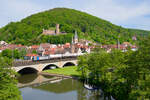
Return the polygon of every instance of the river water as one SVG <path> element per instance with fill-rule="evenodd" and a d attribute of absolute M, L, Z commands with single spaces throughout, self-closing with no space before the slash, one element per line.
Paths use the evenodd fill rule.
<path fill-rule="evenodd" d="M 63 79 L 58 78 L 58 80 L 56 80 L 57 78 L 58 77 L 46 76 L 34 74 L 30 74 L 26 75 L 23 75 L 18 78 L 19 84 L 20 86 L 24 86 L 20 88 L 21 94 L 23 98 L 23 100 L 103 100 L 103 96 L 101 92 L 99 91 L 94 90 L 96 91 L 87 90 L 87 89 L 83 87 L 83 85 L 80 81 L 72 79 Z M 46 80 L 47 79 L 56 79 L 52 81 L 50 81 L 42 82 Z M 38 84 L 33 84 L 34 82 Z"/>

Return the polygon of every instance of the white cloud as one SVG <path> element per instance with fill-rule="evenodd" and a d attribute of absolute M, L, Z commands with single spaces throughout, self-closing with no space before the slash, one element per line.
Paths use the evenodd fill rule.
<path fill-rule="evenodd" d="M 149 5 L 145 2 L 142 3 L 136 6 L 132 7 L 133 6 L 127 7 L 120 4 L 118 4 L 115 2 L 112 1 L 114 0 L 95 0 L 95 2 L 91 3 L 87 3 L 87 9 L 86 7 L 85 11 L 90 12 L 90 13 L 96 15 L 94 16 L 98 16 L 102 18 L 107 19 L 116 23 L 117 22 L 128 21 L 126 20 L 132 19 L 136 17 L 142 16 L 147 14 L 150 13 L 150 9 Z"/>
<path fill-rule="evenodd" d="M 21 19 L 26 17 L 27 16 L 32 15 L 30 14 L 36 13 L 43 10 L 44 8 L 41 6 L 27 0 L 26 1 L 24 0 L 2 0 L 0 4 L 0 20 L 1 20 L 6 23 L 0 23 L 0 26 L 3 26 L 8 23 L 12 21 L 17 21 L 21 20 Z"/>
<path fill-rule="evenodd" d="M 110 21 L 115 24 L 122 25 L 127 25 L 129 22 L 131 25 L 130 21 L 132 20 L 136 20 L 137 18 L 141 20 L 143 20 L 144 16 L 145 15 L 150 14 L 150 7 L 148 2 L 146 1 L 139 3 L 135 5 L 136 4 L 130 4 L 130 6 L 125 5 L 115 2 L 113 1 L 115 0 L 95 0 L 95 2 L 86 3 L 86 7 L 87 6 L 85 10 L 83 11 L 89 12 L 94 15 L 99 17 Z M 137 23 L 136 24 L 140 24 L 142 23 L 138 23 L 136 22 L 138 21 L 133 21 Z M 142 26 L 141 28 L 143 28 Z"/>
<path fill-rule="evenodd" d="M 125 23 L 122 23 L 124 27 L 130 28 L 128 27 L 133 28 L 142 29 L 146 30 L 150 30 L 150 23 L 149 25 L 150 21 L 150 17 L 146 17 L 140 16 L 141 17 L 136 17 L 133 19 L 129 20 Z"/>

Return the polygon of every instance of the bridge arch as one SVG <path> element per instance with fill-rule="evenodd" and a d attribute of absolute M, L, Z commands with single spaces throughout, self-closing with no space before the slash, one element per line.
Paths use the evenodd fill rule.
<path fill-rule="evenodd" d="M 50 69 L 60 68 L 55 64 L 49 64 L 45 66 L 44 67 L 42 70 L 42 71 Z"/>
<path fill-rule="evenodd" d="M 26 67 L 21 69 L 17 72 L 22 75 L 24 74 L 37 73 L 38 73 L 38 70 L 34 68 L 30 67 Z"/>
<path fill-rule="evenodd" d="M 77 65 L 73 62 L 67 62 L 65 63 L 64 63 L 63 67 L 74 66 L 75 66 Z"/>
<path fill-rule="evenodd" d="M 24 65 L 20 66 L 22 65 L 13 67 L 11 68 L 17 72 L 22 74 L 23 73 L 24 74 L 26 72 L 34 73 L 38 73 L 44 70 L 49 69 L 52 67 L 49 68 L 49 66 L 53 66 L 52 65 L 57 67 L 55 68 L 61 68 L 69 66 L 77 66 L 78 62 L 77 64 L 77 60 L 65 60 L 67 61 L 63 60 L 65 61 L 61 61 L 51 62 L 53 63 L 49 62 L 46 62 L 42 63 L 44 62 L 40 63 L 33 64 L 29 65 L 31 64 L 27 65 Z"/>

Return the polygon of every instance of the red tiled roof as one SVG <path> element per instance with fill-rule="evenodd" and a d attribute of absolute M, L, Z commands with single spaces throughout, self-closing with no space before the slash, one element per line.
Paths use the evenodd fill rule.
<path fill-rule="evenodd" d="M 43 43 L 39 45 L 43 48 L 50 48 L 51 45 L 48 43 Z"/>
<path fill-rule="evenodd" d="M 53 51 L 46 51 L 45 50 L 44 55 L 48 55 L 56 53 Z"/>
<path fill-rule="evenodd" d="M 123 44 L 127 45 L 131 45 L 130 44 L 129 42 L 123 42 Z"/>
<path fill-rule="evenodd" d="M 70 46 L 70 43 L 69 43 L 64 44 Z"/>
<path fill-rule="evenodd" d="M 40 47 L 37 45 L 32 45 L 31 48 L 34 49 L 38 49 Z"/>
<path fill-rule="evenodd" d="M 123 45 L 120 45 L 120 49 L 122 50 L 127 48 Z"/>
<path fill-rule="evenodd" d="M 35 56 L 40 56 L 37 54 L 27 54 L 26 56 L 32 57 Z"/>
<path fill-rule="evenodd" d="M 134 45 L 132 46 L 130 47 L 132 48 L 136 48 L 138 47 Z"/>
<path fill-rule="evenodd" d="M 0 47 L 0 50 L 4 50 L 9 48 L 5 46 L 1 46 L 3 47 Z"/>

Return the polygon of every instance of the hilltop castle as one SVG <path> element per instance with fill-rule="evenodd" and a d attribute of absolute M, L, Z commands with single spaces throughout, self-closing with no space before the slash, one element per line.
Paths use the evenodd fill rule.
<path fill-rule="evenodd" d="M 56 24 L 56 29 L 55 30 L 53 29 L 49 29 L 47 30 L 43 29 L 43 33 L 41 34 L 48 35 L 53 35 L 66 34 L 65 32 L 60 32 L 60 27 L 59 29 L 60 25 L 58 24 Z"/>

